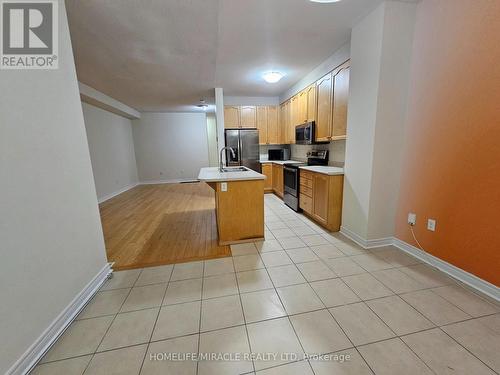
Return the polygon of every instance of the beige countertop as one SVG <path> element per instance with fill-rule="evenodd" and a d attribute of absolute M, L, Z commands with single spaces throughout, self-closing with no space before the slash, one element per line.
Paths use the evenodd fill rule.
<path fill-rule="evenodd" d="M 201 168 L 198 176 L 198 180 L 206 182 L 224 182 L 233 181 L 256 180 L 262 180 L 267 177 L 246 167 L 247 171 L 241 172 L 220 172 L 219 167 L 204 167 L 206 168 Z"/>
<path fill-rule="evenodd" d="M 307 170 L 313 172 L 329 175 L 342 175 L 344 174 L 344 170 L 343 168 L 328 166 L 301 166 L 300 169 Z"/>
<path fill-rule="evenodd" d="M 304 163 L 299 161 L 293 160 L 287 160 L 283 161 L 279 160 L 260 160 L 261 165 L 262 164 L 271 163 L 276 164 L 283 165 L 287 163 Z"/>

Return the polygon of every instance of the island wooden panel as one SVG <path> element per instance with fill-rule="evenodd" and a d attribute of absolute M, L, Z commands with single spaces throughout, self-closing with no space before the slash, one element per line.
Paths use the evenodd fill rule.
<path fill-rule="evenodd" d="M 119 270 L 222 257 L 231 255 L 229 246 L 220 246 L 218 242 L 214 192 L 206 183 L 192 183 L 188 184 L 176 184 L 144 185 L 136 187 L 99 205 L 108 260 L 115 263 L 113 269 Z"/>
<path fill-rule="evenodd" d="M 219 238 L 219 244 L 224 244 L 250 242 L 264 238 L 264 180 L 248 180 L 246 181 L 233 181 L 227 182 L 227 191 L 222 191 L 221 183 L 217 182 L 215 188 L 216 194 L 216 201 L 217 219 Z"/>

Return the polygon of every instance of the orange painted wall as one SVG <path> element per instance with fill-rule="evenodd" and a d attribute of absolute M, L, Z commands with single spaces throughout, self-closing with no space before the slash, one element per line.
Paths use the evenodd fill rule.
<path fill-rule="evenodd" d="M 425 250 L 443 260 L 496 285 L 500 286 L 500 0 L 423 0 L 418 6 L 413 50 L 411 80 L 407 121 L 407 134 L 396 223 L 396 238 L 415 245 L 406 222 L 408 212 L 415 212 L 417 216 L 416 235 Z M 436 233 L 426 230 L 427 218 L 435 218 L 437 222 Z"/>

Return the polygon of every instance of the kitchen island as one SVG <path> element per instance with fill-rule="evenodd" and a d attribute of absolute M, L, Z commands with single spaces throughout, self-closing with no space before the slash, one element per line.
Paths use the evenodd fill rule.
<path fill-rule="evenodd" d="M 227 171 L 222 172 L 216 167 L 207 167 L 200 170 L 198 180 L 205 182 L 215 191 L 217 228 L 218 234 L 219 244 L 224 245 L 251 242 L 264 239 L 264 184 L 265 176 L 247 168 L 244 170 L 237 170 L 242 167 L 234 168 L 226 168 Z"/>

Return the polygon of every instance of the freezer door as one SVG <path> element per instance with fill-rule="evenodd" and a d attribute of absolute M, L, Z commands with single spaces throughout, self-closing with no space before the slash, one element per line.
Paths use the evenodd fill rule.
<path fill-rule="evenodd" d="M 237 166 L 241 165 L 240 160 L 240 139 L 239 130 L 235 129 L 231 129 L 229 130 L 225 130 L 225 143 L 226 147 L 232 147 L 235 153 L 235 157 L 233 157 L 230 151 L 226 149 L 226 160 L 228 166 Z"/>
<path fill-rule="evenodd" d="M 241 165 L 245 166 L 260 173 L 261 173 L 261 165 L 259 161 L 259 139 L 258 130 L 253 129 L 244 130 L 240 130 L 240 145 Z"/>

